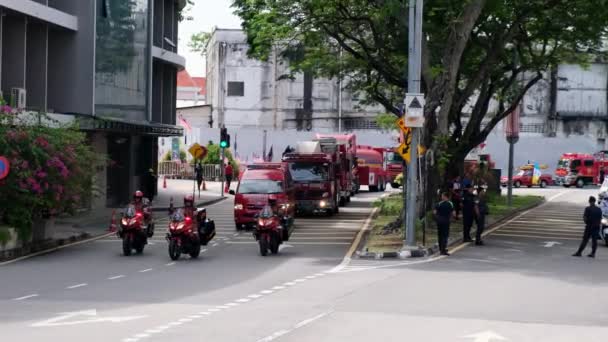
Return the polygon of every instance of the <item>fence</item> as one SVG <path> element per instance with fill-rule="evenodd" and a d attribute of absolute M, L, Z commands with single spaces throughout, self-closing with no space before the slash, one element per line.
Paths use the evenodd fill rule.
<path fill-rule="evenodd" d="M 188 163 L 184 163 L 177 161 L 164 161 L 158 163 L 158 175 L 162 177 L 174 178 L 183 179 L 194 179 L 194 167 Z M 221 179 L 221 171 L 219 163 L 218 165 L 202 165 L 203 169 L 203 179 L 211 181 L 216 181 Z"/>

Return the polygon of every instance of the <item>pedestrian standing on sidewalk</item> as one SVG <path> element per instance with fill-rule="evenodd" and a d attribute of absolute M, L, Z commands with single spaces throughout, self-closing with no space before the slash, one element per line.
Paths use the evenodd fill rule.
<path fill-rule="evenodd" d="M 201 190 L 201 186 L 203 182 L 203 168 L 200 162 L 197 162 L 195 168 L 195 175 L 199 191 Z"/>
<path fill-rule="evenodd" d="M 451 199 L 452 203 L 454 207 L 455 215 L 456 220 L 458 220 L 460 216 L 462 195 L 461 180 L 460 176 L 457 176 L 452 182 L 451 187 L 450 185 Z"/>
<path fill-rule="evenodd" d="M 225 170 L 226 189 L 230 189 L 231 182 L 233 178 L 233 169 L 230 163 L 226 163 Z"/>
<path fill-rule="evenodd" d="M 478 193 L 477 198 L 475 204 L 475 221 L 477 226 L 476 235 L 475 245 L 479 246 L 484 245 L 482 238 L 482 235 L 485 229 L 486 220 L 489 210 L 487 202 L 486 193 L 482 187 L 478 187 Z"/>
<path fill-rule="evenodd" d="M 463 194 L 462 204 L 463 226 L 463 242 L 472 242 L 471 234 L 471 230 L 473 223 L 475 219 L 475 203 L 476 199 L 473 193 L 473 188 L 471 184 L 467 184 L 465 187 L 465 190 Z"/>
<path fill-rule="evenodd" d="M 594 259 L 597 248 L 597 241 L 599 237 L 599 232 L 601 224 L 602 216 L 602 210 L 596 206 L 596 198 L 592 196 L 589 199 L 589 206 L 585 208 L 584 215 L 585 230 L 581 244 L 577 252 L 573 256 L 577 257 L 581 256 L 589 241 L 590 238 L 592 242 L 592 252 L 587 256 Z"/>
<path fill-rule="evenodd" d="M 442 255 L 449 256 L 447 248 L 447 244 L 449 235 L 450 226 L 450 222 L 454 209 L 453 205 L 450 201 L 448 192 L 444 192 L 441 196 L 441 201 L 435 207 L 434 214 L 437 225 L 438 231 L 438 243 L 441 256 Z"/>

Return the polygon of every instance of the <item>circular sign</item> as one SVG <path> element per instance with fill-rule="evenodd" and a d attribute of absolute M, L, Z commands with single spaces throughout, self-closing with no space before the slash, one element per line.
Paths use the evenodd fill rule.
<path fill-rule="evenodd" d="M 7 158 L 0 156 L 0 180 L 1 180 L 7 177 L 9 173 L 10 169 L 10 164 Z"/>

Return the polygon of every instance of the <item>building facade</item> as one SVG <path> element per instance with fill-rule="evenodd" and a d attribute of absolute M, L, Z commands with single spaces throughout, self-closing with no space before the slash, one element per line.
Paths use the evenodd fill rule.
<path fill-rule="evenodd" d="M 203 77 L 192 77 L 187 70 L 183 70 L 178 73 L 177 86 L 177 108 L 190 107 L 195 106 L 204 105 L 206 100 L 205 96 L 206 90 L 206 79 Z"/>
<path fill-rule="evenodd" d="M 208 44 L 206 54 L 207 90 L 207 103 L 213 106 L 213 127 L 257 127 L 267 129 L 286 129 L 309 130 L 329 129 L 331 130 L 376 129 L 375 118 L 378 113 L 385 112 L 381 106 L 370 107 L 361 105 L 355 96 L 341 87 L 338 81 L 320 78 L 316 79 L 303 75 L 298 75 L 293 79 L 285 79 L 281 77 L 289 72 L 287 61 L 278 58 L 276 52 L 267 63 L 247 58 L 248 46 L 245 33 L 241 30 L 223 29 L 215 29 Z"/>
<path fill-rule="evenodd" d="M 143 189 L 150 194 L 156 193 L 156 184 L 146 180 L 149 169 L 155 169 L 157 164 L 158 136 L 181 136 L 182 130 L 176 123 L 176 86 L 177 72 L 185 67 L 185 59 L 177 54 L 178 22 L 180 11 L 186 5 L 184 0 L 0 0 L 1 59 L 0 78 L 1 89 L 5 98 L 24 110 L 46 112 L 64 120 L 76 120 L 88 134 L 92 145 L 100 155 L 107 157 L 108 162 L 97 169 L 96 186 L 103 195 L 94 201 L 94 206 L 113 206 L 125 204 L 134 190 Z"/>

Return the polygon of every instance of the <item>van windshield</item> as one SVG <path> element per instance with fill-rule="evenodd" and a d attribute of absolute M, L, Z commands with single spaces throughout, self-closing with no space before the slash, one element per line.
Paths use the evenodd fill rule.
<path fill-rule="evenodd" d="M 565 169 L 569 168 L 570 164 L 570 160 L 566 159 L 560 159 L 558 163 L 558 168 L 565 168 Z"/>
<path fill-rule="evenodd" d="M 328 165 L 319 163 L 303 162 L 296 162 L 289 165 L 291 175 L 294 181 L 299 182 L 306 182 L 325 181 L 329 179 Z"/>
<path fill-rule="evenodd" d="M 399 154 L 394 152 L 391 152 L 387 154 L 387 159 L 388 163 L 393 164 L 399 164 L 403 163 L 403 159 L 402 158 Z"/>
<path fill-rule="evenodd" d="M 243 194 L 274 194 L 283 193 L 283 183 L 280 181 L 269 180 L 249 179 L 241 180 L 238 191 L 238 193 Z"/>

